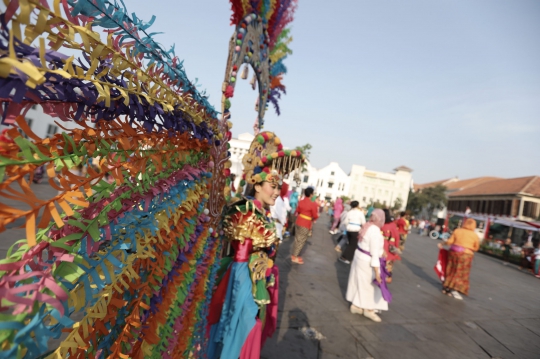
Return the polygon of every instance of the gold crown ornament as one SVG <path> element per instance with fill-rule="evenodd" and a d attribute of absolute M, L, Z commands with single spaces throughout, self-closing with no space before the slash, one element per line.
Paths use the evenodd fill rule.
<path fill-rule="evenodd" d="M 295 180 L 299 180 L 299 171 L 305 160 L 305 156 L 300 150 L 284 150 L 280 140 L 273 132 L 264 131 L 258 134 L 251 143 L 249 150 L 243 158 L 242 162 L 245 170 L 239 187 L 243 187 L 246 183 L 253 185 L 257 183 L 266 182 L 281 184 L 283 178 L 295 172 Z M 236 196 L 241 197 L 241 191 L 239 190 Z"/>

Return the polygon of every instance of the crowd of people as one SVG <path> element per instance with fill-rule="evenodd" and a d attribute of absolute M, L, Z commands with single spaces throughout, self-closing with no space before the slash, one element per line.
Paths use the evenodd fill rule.
<path fill-rule="evenodd" d="M 405 212 L 400 212 L 396 217 L 390 209 L 361 208 L 358 201 L 345 201 L 338 199 L 328 206 L 318 205 L 320 211 L 323 207 L 330 217 L 329 232 L 336 240 L 335 250 L 340 253 L 338 260 L 350 267 L 346 299 L 351 303 L 350 310 L 352 314 L 361 314 L 376 322 L 382 321 L 378 313 L 387 310 L 392 298 L 388 285 L 392 282 L 395 262 L 401 260 L 407 241 L 408 235 L 416 226 L 419 234 L 424 234 L 426 230 L 437 229 L 435 223 L 412 218 Z M 447 242 L 439 244 L 439 268 L 435 270 L 440 274 L 442 293 L 458 300 L 469 294 L 469 280 L 474 254 L 478 251 L 480 243 L 476 230 L 476 220 L 467 217 L 460 228 L 455 229 Z M 540 258 L 540 249 L 533 254 Z M 298 256 L 300 252 L 294 252 L 293 256 Z M 316 213 L 312 206 L 311 213 Z M 540 266 L 540 259 L 536 264 Z M 309 192 L 308 197 L 313 193 Z"/>

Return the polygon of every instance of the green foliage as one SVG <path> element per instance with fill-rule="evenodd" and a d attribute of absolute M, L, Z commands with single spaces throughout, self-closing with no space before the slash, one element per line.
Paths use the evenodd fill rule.
<path fill-rule="evenodd" d="M 347 196 L 341 196 L 341 198 L 343 202 L 344 203 L 351 200 L 351 198 Z"/>
<path fill-rule="evenodd" d="M 390 208 L 395 211 L 401 209 L 403 204 L 403 199 L 402 201 L 401 197 L 397 197 L 395 201 L 393 206 Z"/>
<path fill-rule="evenodd" d="M 301 151 L 305 156 L 307 161 L 308 160 L 309 161 L 310 150 L 312 149 L 312 145 L 308 143 L 302 146 L 296 146 L 295 149 Z M 304 162 L 301 169 L 303 173 L 304 172 L 307 171 L 307 166 L 306 162 Z"/>
<path fill-rule="evenodd" d="M 374 201 L 376 202 L 371 202 L 370 206 L 371 206 L 375 207 L 373 208 L 384 209 L 388 207 L 382 203 L 378 201 Z"/>
<path fill-rule="evenodd" d="M 302 152 L 305 156 L 307 160 L 309 160 L 310 152 L 311 148 L 312 150 L 312 145 L 308 143 L 302 146 L 299 146 L 295 147 L 295 150 L 298 150 Z"/>
<path fill-rule="evenodd" d="M 419 213 L 424 209 L 432 210 L 441 209 L 447 204 L 447 198 L 445 193 L 446 187 L 442 185 L 436 185 L 438 186 L 430 187 L 426 188 L 418 192 L 410 191 L 406 209 L 415 215 Z"/>

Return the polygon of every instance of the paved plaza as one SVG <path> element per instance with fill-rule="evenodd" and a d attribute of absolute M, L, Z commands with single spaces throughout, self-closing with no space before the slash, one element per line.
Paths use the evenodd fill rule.
<path fill-rule="evenodd" d="M 520 358 L 540 358 L 540 281 L 533 276 L 520 271 L 513 265 L 505 266 L 497 259 L 480 254 L 476 255 L 473 264 L 470 295 L 461 302 L 440 293 L 440 283 L 433 270 L 438 251 L 435 241 L 413 234 L 409 237 L 402 261 L 397 263 L 394 270 L 394 281 L 390 286 L 394 298 L 389 311 L 381 314 L 382 323 L 375 323 L 359 315 L 352 315 L 344 298 L 347 284 L 349 266 L 337 261 L 338 254 L 333 249 L 335 244 L 327 230 L 328 217 L 324 214 L 316 225 L 304 253 L 305 265 L 292 265 L 288 256 L 293 238 L 286 239 L 280 248 L 277 261 L 280 268 L 280 293 L 278 331 L 267 341 L 263 350 L 262 359 L 338 358 L 413 359 L 430 358 Z M 0 257 L 5 258 L 8 247 L 18 239 L 25 238 L 25 230 L 18 228 L 25 221 L 19 221 L 0 234 Z M 50 198 L 57 193 L 46 184 L 31 186 L 39 198 Z"/>
<path fill-rule="evenodd" d="M 280 249 L 277 262 L 280 268 L 280 301 L 277 333 L 264 346 L 262 359 L 300 358 L 373 358 L 377 359 L 466 358 L 540 358 L 540 280 L 531 275 L 521 272 L 514 266 L 503 266 L 501 261 L 481 254 L 476 255 L 473 263 L 470 296 L 461 301 L 443 295 L 440 290 L 441 285 L 433 269 L 439 251 L 434 240 L 410 234 L 402 260 L 394 268 L 394 281 L 390 286 L 394 299 L 387 312 L 381 313 L 382 323 L 375 323 L 362 316 L 350 314 L 345 298 L 349 266 L 337 261 L 338 253 L 333 250 L 334 244 L 327 229 L 328 217 L 324 214 L 317 224 L 305 250 L 304 265 L 292 265 L 288 256 L 292 239 L 286 239 Z M 321 334 L 324 339 L 313 339 Z"/>

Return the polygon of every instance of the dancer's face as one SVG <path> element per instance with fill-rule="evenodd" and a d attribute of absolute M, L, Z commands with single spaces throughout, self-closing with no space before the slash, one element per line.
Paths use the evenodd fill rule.
<path fill-rule="evenodd" d="M 255 198 L 261 202 L 265 207 L 274 205 L 276 200 L 280 193 L 278 185 L 274 183 L 266 182 L 267 181 L 255 185 Z"/>

